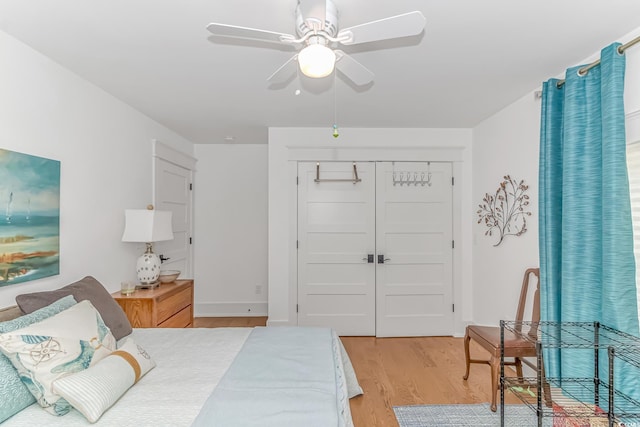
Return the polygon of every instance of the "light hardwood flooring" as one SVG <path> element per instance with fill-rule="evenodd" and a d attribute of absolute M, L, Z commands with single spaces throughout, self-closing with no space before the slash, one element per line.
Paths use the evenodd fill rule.
<path fill-rule="evenodd" d="M 211 328 L 218 327 L 245 327 L 266 326 L 267 317 L 194 317 L 193 327 L 198 327 Z"/>
<path fill-rule="evenodd" d="M 364 391 L 363 395 L 352 399 L 350 404 L 355 427 L 398 427 L 392 407 L 400 405 L 480 403 L 490 401 L 490 375 L 489 366 L 476 364 L 471 366 L 470 378 L 466 381 L 462 380 L 465 369 L 463 338 L 442 337 L 394 338 L 355 337 L 341 337 L 343 343 L 350 357 L 360 383 Z M 267 318 L 239 318 L 196 318 L 193 324 L 197 327 L 264 326 Z M 484 357 L 486 352 L 472 344 L 472 357 Z M 512 397 L 507 395 L 507 403 L 519 403 Z"/>

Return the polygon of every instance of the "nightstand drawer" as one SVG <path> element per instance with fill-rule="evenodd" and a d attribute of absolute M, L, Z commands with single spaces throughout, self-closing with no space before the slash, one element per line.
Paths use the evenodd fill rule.
<path fill-rule="evenodd" d="M 150 289 L 140 289 L 129 295 L 121 295 L 119 291 L 112 294 L 125 313 L 134 328 L 172 327 L 176 328 L 191 327 L 193 323 L 193 280 L 187 279 L 183 280 L 177 280 L 173 283 L 163 284 L 156 288 Z"/>
<path fill-rule="evenodd" d="M 192 301 L 192 288 L 186 288 L 179 292 L 162 299 L 158 301 L 157 313 L 157 321 L 159 325 L 178 312 L 191 305 Z"/>
<path fill-rule="evenodd" d="M 183 328 L 192 327 L 191 322 L 192 318 L 191 311 L 192 306 L 187 306 L 177 313 L 158 325 L 158 327 L 163 328 Z"/>

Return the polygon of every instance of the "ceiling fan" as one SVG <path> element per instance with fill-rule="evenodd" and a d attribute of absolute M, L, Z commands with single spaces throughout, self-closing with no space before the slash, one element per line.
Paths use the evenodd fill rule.
<path fill-rule="evenodd" d="M 373 81 L 374 74 L 346 53 L 336 47 L 340 45 L 353 45 L 416 35 L 424 30 L 426 19 L 419 10 L 362 24 L 340 30 L 338 24 L 338 12 L 332 0 L 298 0 L 296 11 L 296 31 L 298 36 L 265 30 L 218 23 L 209 23 L 206 28 L 213 34 L 218 36 L 257 40 L 292 45 L 302 49 L 268 77 L 267 81 L 274 83 L 284 82 L 295 70 L 296 62 L 303 74 L 313 78 L 321 78 L 330 75 L 336 68 L 356 85 L 361 86 Z"/>

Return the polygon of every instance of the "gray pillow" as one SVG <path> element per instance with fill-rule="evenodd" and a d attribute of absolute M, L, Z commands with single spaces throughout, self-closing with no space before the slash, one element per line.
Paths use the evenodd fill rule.
<path fill-rule="evenodd" d="M 16 297 L 16 302 L 20 308 L 25 313 L 30 313 L 38 309 L 48 305 L 52 302 L 68 295 L 73 295 L 77 302 L 85 300 L 89 300 L 98 311 L 109 328 L 114 337 L 118 340 L 128 335 L 133 331 L 130 323 L 124 312 L 106 289 L 94 277 L 88 276 L 81 280 L 56 290 L 32 293 L 20 295 Z"/>
<path fill-rule="evenodd" d="M 0 352 L 0 397 L 0 423 L 32 404 L 36 401 L 34 397 L 22 382 L 17 371 L 6 356 Z M 59 313 L 73 306 L 77 303 L 71 295 L 59 300 L 48 306 L 12 320 L 0 323 L 0 333 L 4 333 L 11 332 L 41 321 Z"/>

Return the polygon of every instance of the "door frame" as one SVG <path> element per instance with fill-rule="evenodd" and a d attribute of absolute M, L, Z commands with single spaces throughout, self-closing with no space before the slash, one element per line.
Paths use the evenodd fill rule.
<path fill-rule="evenodd" d="M 453 250 L 452 276 L 453 282 L 453 300 L 455 305 L 453 330 L 455 336 L 460 336 L 464 330 L 463 313 L 464 296 L 462 291 L 465 278 L 463 266 L 465 258 L 471 264 L 470 244 L 464 245 L 465 239 L 461 236 L 465 223 L 463 219 L 463 193 L 470 193 L 471 189 L 460 184 L 468 181 L 471 177 L 464 179 L 465 163 L 470 161 L 468 148 L 463 146 L 411 147 L 337 147 L 329 149 L 314 147 L 291 147 L 287 148 L 288 165 L 287 174 L 289 183 L 288 212 L 290 220 L 288 226 L 289 290 L 289 298 L 288 309 L 290 321 L 286 323 L 270 318 L 267 325 L 297 324 L 297 313 L 296 306 L 298 299 L 297 264 L 297 180 L 298 162 L 329 161 L 432 161 L 451 162 L 453 176 L 457 184 L 453 186 L 452 203 L 453 237 L 456 244 Z"/>
<path fill-rule="evenodd" d="M 156 192 L 157 186 L 156 177 L 156 158 L 188 170 L 190 174 L 190 181 L 193 186 L 196 167 L 196 159 L 187 154 L 177 150 L 153 138 L 152 143 L 152 202 L 155 207 L 157 200 Z M 188 271 L 183 272 L 185 277 L 192 277 L 194 270 L 194 246 L 193 243 L 189 245 L 187 267 Z M 194 194 L 193 187 L 189 194 L 190 213 L 189 230 L 189 234 L 193 239 L 194 221 Z"/>

